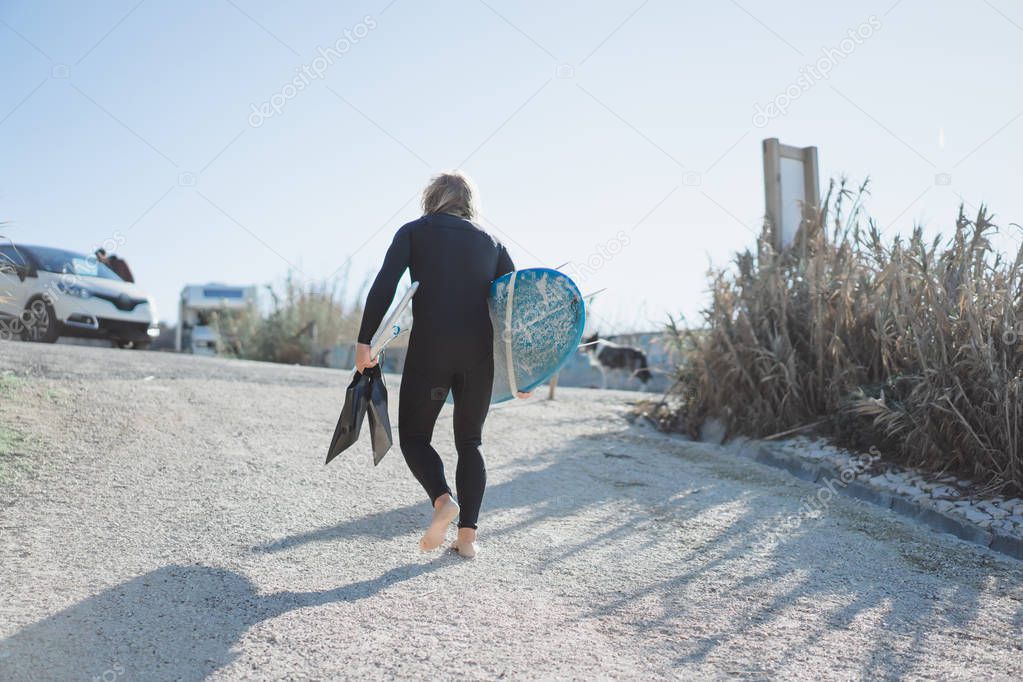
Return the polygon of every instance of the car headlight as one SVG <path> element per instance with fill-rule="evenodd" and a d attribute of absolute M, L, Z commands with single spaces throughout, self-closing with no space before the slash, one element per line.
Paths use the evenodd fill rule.
<path fill-rule="evenodd" d="M 87 288 L 77 284 L 65 282 L 60 282 L 58 285 L 58 289 L 65 294 L 78 297 L 82 299 L 87 299 L 92 297 L 92 292 Z"/>

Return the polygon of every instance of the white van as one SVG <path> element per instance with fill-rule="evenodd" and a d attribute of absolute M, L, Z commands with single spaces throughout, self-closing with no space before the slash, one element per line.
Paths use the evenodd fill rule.
<path fill-rule="evenodd" d="M 19 339 L 53 344 L 61 336 L 107 339 L 119 347 L 145 349 L 159 333 L 155 303 L 137 285 L 123 281 L 116 273 L 92 256 L 56 248 L 24 245 L 5 242 L 0 244 L 0 340 Z"/>
<path fill-rule="evenodd" d="M 230 329 L 235 322 L 258 305 L 258 291 L 256 286 L 235 286 L 218 283 L 185 285 L 181 293 L 175 346 L 178 351 L 197 355 L 214 356 L 235 346 L 237 339 L 231 338 Z"/>

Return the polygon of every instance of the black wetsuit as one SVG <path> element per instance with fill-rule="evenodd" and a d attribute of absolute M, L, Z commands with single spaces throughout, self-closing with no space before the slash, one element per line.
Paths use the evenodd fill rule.
<path fill-rule="evenodd" d="M 414 321 L 400 389 L 398 426 L 400 446 L 408 466 L 433 501 L 442 494 L 451 492 L 445 477 L 442 459 L 430 444 L 435 423 L 450 389 L 454 400 L 453 426 L 458 459 L 456 471 L 457 498 L 461 508 L 459 527 L 475 528 L 486 482 L 486 470 L 480 450 L 482 428 L 489 409 L 493 380 L 493 335 L 487 301 L 491 281 L 515 269 L 504 246 L 472 222 L 449 214 L 429 214 L 398 229 L 368 296 L 357 341 L 368 344 L 392 302 L 397 284 L 408 267 L 412 280 L 420 283 L 412 302 Z"/>

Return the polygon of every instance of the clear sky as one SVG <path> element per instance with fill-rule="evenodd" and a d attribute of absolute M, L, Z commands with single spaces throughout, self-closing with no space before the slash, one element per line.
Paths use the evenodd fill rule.
<path fill-rule="evenodd" d="M 642 0 L 599 1 L 403 0 L 275 2 L 260 0 L 108 0 L 89 2 L 0 1 L 0 219 L 9 238 L 85 250 L 112 238 L 168 321 L 175 320 L 177 295 L 184 283 L 279 281 L 290 266 L 311 279 L 329 276 L 348 261 L 356 286 L 373 274 L 395 229 L 418 215 L 415 197 L 432 172 L 460 166 L 475 178 L 482 193 L 483 222 L 508 244 L 518 266 L 596 263 L 576 273 L 583 291 L 608 288 L 591 307 L 598 330 L 656 327 L 670 313 L 693 317 L 706 301 L 706 270 L 751 244 L 764 210 L 760 140 L 769 137 L 820 149 L 822 181 L 841 174 L 874 182 L 868 209 L 886 230 L 904 232 L 920 221 L 931 232 L 949 230 L 958 203 L 991 205 L 1003 224 L 999 247 L 1015 250 L 1023 217 L 1023 87 L 1023 5 L 1007 0 L 887 0 L 850 3 Z M 754 116 L 788 89 L 793 94 L 783 115 Z M 830 62 L 828 78 L 805 71 L 823 58 Z M 868 38 L 842 41 L 858 30 Z"/>

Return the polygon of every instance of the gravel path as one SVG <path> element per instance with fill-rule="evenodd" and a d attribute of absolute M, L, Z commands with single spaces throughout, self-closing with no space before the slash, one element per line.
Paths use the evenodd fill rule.
<path fill-rule="evenodd" d="M 491 414 L 485 435 L 490 481 L 481 521 L 481 554 L 471 563 L 449 553 L 420 554 L 415 545 L 430 510 L 396 450 L 374 469 L 365 443 L 325 468 L 322 464 L 347 378 L 342 372 L 91 348 L 0 343 L 0 394 L 0 427 L 18 433 L 0 489 L 0 679 L 38 679 L 495 678 L 877 678 L 1023 678 L 1023 564 L 901 520 L 886 512 L 841 497 L 790 533 L 775 531 L 817 488 L 780 472 L 732 457 L 714 446 L 690 443 L 629 424 L 623 416 L 635 394 L 564 389 L 555 403 L 537 399 L 498 406 Z M 438 425 L 439 448 L 451 463 L 450 407 Z"/>

